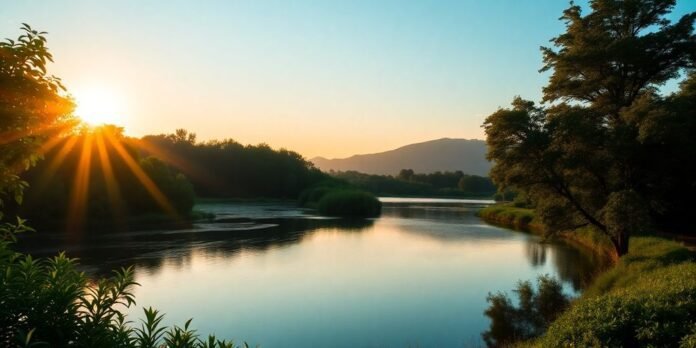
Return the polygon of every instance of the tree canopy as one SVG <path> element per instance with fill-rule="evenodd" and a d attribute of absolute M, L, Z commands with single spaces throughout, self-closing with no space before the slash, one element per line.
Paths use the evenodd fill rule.
<path fill-rule="evenodd" d="M 696 144 L 692 135 L 696 128 L 694 113 L 694 95 L 696 56 L 695 13 L 686 14 L 672 23 L 666 18 L 676 3 L 672 0 L 592 0 L 590 13 L 584 15 L 580 6 L 571 4 L 561 18 L 566 24 L 566 31 L 552 40 L 553 47 L 542 47 L 544 66 L 541 71 L 551 71 L 548 84 L 543 88 L 543 105 L 516 97 L 511 108 L 501 109 L 489 116 L 484 123 L 488 146 L 488 158 L 495 163 L 490 175 L 496 184 L 522 191 L 535 204 L 538 214 L 551 231 L 589 225 L 606 234 L 612 241 L 619 256 L 627 252 L 629 235 L 651 226 L 662 228 L 684 225 L 686 219 L 680 218 L 688 206 L 687 202 L 696 192 Z M 677 92 L 664 97 L 658 89 L 667 82 L 687 75 Z"/>
<path fill-rule="evenodd" d="M 64 95 L 64 88 L 58 78 L 48 74 L 46 68 L 47 63 L 52 61 L 52 56 L 46 46 L 45 32 L 36 31 L 26 24 L 22 24 L 23 34 L 15 40 L 7 39 L 0 43 L 0 192 L 0 206 L 8 196 L 17 201 L 21 200 L 22 191 L 27 185 L 18 177 L 21 173 L 32 166 L 41 158 L 42 152 L 40 148 L 46 141 L 67 129 L 73 119 L 71 115 L 74 108 L 73 101 Z"/>

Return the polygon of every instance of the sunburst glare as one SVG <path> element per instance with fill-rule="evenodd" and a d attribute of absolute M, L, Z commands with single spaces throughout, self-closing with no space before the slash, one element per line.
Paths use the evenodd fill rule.
<path fill-rule="evenodd" d="M 95 86 L 81 89 L 76 89 L 73 95 L 77 105 L 75 113 L 82 121 L 91 126 L 98 126 L 108 124 L 123 125 L 127 112 L 126 102 L 124 97 L 116 91 L 99 86 Z"/>

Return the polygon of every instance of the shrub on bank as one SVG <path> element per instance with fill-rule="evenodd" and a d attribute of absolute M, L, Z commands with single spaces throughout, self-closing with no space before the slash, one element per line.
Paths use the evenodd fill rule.
<path fill-rule="evenodd" d="M 339 189 L 327 192 L 320 198 L 317 204 L 317 210 L 322 215 L 330 216 L 353 217 L 375 217 L 380 215 L 381 211 L 381 203 L 373 194 L 356 190 Z"/>

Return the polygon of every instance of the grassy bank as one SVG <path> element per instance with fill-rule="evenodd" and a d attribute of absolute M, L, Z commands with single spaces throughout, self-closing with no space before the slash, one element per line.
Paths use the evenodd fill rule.
<path fill-rule="evenodd" d="M 656 347 L 696 347 L 696 255 L 679 243 L 655 237 L 641 237 L 632 238 L 629 253 L 621 258 L 614 267 L 599 276 L 578 300 L 551 325 L 543 337 L 524 345 L 535 347 L 558 347 L 562 346 L 597 347 L 651 346 Z"/>
<path fill-rule="evenodd" d="M 680 243 L 653 236 L 633 236 L 631 240 L 629 253 L 619 259 L 615 258 L 615 265 L 599 275 L 573 304 L 553 322 L 542 337 L 519 345 L 525 347 L 615 347 L 638 346 L 671 347 L 696 347 L 696 254 Z M 479 214 L 486 222 L 537 234 L 543 234 L 544 226 L 535 220 L 533 210 L 506 205 L 493 205 L 482 210 Z M 589 248 L 594 251 L 614 255 L 611 243 L 602 235 L 589 229 L 580 229 L 576 231 L 557 233 L 557 238 Z"/>
<path fill-rule="evenodd" d="M 547 236 L 545 226 L 535 218 L 533 209 L 517 207 L 510 204 L 495 204 L 482 209 L 478 214 L 483 220 L 491 224 L 534 234 L 547 238 L 559 239 L 567 243 L 582 247 L 596 253 L 610 258 L 615 261 L 617 258 L 611 243 L 605 236 L 589 228 L 584 228 L 572 231 L 555 233 Z"/>

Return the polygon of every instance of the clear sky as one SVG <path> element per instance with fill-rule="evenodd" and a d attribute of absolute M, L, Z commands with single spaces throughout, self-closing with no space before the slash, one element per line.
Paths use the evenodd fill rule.
<path fill-rule="evenodd" d="M 114 121 L 125 127 L 128 134 L 136 136 L 171 132 L 178 127 L 198 133 L 199 139 L 232 138 L 243 143 L 262 143 L 294 150 L 306 156 L 341 157 L 357 153 L 379 152 L 406 144 L 443 137 L 483 138 L 481 124 L 485 116 L 508 104 L 516 94 L 537 101 L 547 77 L 537 72 L 541 65 L 539 47 L 564 29 L 558 18 L 568 2 L 561 0 L 485 0 L 420 1 L 364 0 L 338 1 L 320 0 L 174 1 L 5 1 L 0 12 L 0 36 L 14 38 L 22 21 L 49 33 L 49 44 L 55 59 L 50 72 L 62 78 L 70 91 L 86 105 L 101 100 L 120 115 Z M 696 1 L 680 0 L 674 15 L 696 10 Z"/>

